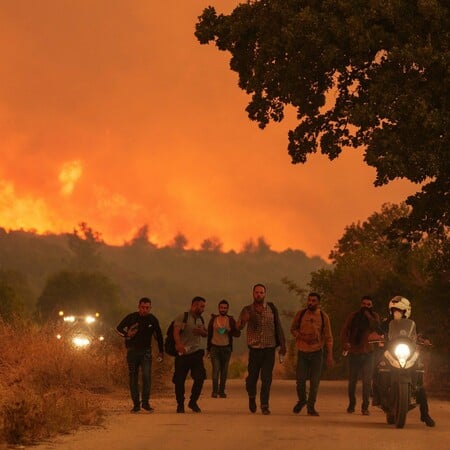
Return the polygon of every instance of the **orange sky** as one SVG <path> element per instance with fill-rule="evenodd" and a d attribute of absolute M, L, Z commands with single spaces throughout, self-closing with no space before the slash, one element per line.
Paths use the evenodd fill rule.
<path fill-rule="evenodd" d="M 349 150 L 334 163 L 319 154 L 312 157 L 306 165 L 292 165 L 287 150 L 288 123 L 272 124 L 263 132 L 246 115 L 247 96 L 237 87 L 237 75 L 228 69 L 229 56 L 212 46 L 199 46 L 193 34 L 196 19 L 207 5 L 213 4 L 218 12 L 229 13 L 239 2 L 230 0 L 21 0 L 3 0 L 0 12 L 0 207 L 0 226 L 9 229 L 23 228 L 57 232 L 70 231 L 82 220 L 102 234 L 107 243 L 120 244 L 127 240 L 144 224 L 148 224 L 153 242 L 164 246 L 180 231 L 186 235 L 192 248 L 197 248 L 206 237 L 219 236 L 226 249 L 240 250 L 244 241 L 263 235 L 274 250 L 294 248 L 325 257 L 350 223 L 365 219 L 385 202 L 399 202 L 418 188 L 404 180 L 382 188 L 373 188 L 374 170 L 364 165 L 361 151 Z"/>

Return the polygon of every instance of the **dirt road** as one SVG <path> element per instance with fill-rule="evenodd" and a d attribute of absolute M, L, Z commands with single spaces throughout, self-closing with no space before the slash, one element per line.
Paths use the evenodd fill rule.
<path fill-rule="evenodd" d="M 204 393 L 199 402 L 203 412 L 196 414 L 187 409 L 186 414 L 176 414 L 174 398 L 156 398 L 152 403 L 156 411 L 152 414 L 142 413 L 134 415 L 129 413 L 129 400 L 125 398 L 119 402 L 113 402 L 104 428 L 83 430 L 71 435 L 60 437 L 53 442 L 32 447 L 36 450 L 146 450 L 150 449 L 175 450 L 247 450 L 266 449 L 283 450 L 295 447 L 304 450 L 378 449 L 387 450 L 447 449 L 450 444 L 450 402 L 430 399 L 430 410 L 437 423 L 436 428 L 428 428 L 419 421 L 419 413 L 417 409 L 410 412 L 404 429 L 396 429 L 386 424 L 384 415 L 380 410 L 372 408 L 370 417 L 346 413 L 346 383 L 341 381 L 322 381 L 316 406 L 321 417 L 309 417 L 304 410 L 298 416 L 291 412 L 296 399 L 294 381 L 275 380 L 272 387 L 270 416 L 263 416 L 259 411 L 255 414 L 249 413 L 247 397 L 241 380 L 230 380 L 228 388 L 229 399 L 210 399 L 210 382 L 205 383 Z"/>

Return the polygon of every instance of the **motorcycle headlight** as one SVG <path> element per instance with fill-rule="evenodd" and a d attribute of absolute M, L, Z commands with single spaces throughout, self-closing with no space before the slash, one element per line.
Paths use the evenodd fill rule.
<path fill-rule="evenodd" d="M 72 340 L 73 345 L 77 348 L 83 348 L 89 346 L 91 342 L 87 337 L 83 336 L 75 336 Z"/>
<path fill-rule="evenodd" d="M 404 368 L 408 359 L 411 355 L 411 351 L 408 345 L 401 343 L 396 346 L 394 350 L 394 353 L 397 358 L 399 362 L 401 367 Z"/>

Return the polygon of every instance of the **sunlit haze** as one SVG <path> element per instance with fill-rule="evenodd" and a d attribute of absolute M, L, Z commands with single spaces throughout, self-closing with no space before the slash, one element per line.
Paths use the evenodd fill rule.
<path fill-rule="evenodd" d="M 316 154 L 304 165 L 292 165 L 287 150 L 287 132 L 291 123 L 272 124 L 263 132 L 244 113 L 249 98 L 237 87 L 237 75 L 229 70 L 229 56 L 212 46 L 201 46 L 193 36 L 195 24 L 203 9 L 212 3 L 218 12 L 228 13 L 240 2 L 228 0 L 100 0 L 80 1 L 58 0 L 3 0 L 0 12 L 0 135 L 2 154 L 0 162 L 0 226 L 9 229 L 33 229 L 39 232 L 71 232 L 81 221 L 100 232 L 107 243 L 119 245 L 128 240 L 146 223 L 149 227 L 151 240 L 159 245 L 167 245 L 179 231 L 188 238 L 188 247 L 197 248 L 204 239 L 217 236 L 224 244 L 224 250 L 240 250 L 245 241 L 263 236 L 274 250 L 300 249 L 311 255 L 327 256 L 347 225 L 366 218 L 386 202 L 398 202 L 417 190 L 417 186 L 399 180 L 383 188 L 372 187 L 376 172 L 364 164 L 362 151 L 348 150 L 335 162 Z"/>

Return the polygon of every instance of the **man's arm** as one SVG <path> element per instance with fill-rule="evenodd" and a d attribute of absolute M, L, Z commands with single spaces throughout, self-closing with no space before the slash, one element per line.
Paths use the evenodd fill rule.
<path fill-rule="evenodd" d="M 163 357 L 164 349 L 164 344 L 163 337 L 160 325 L 158 320 L 154 315 L 154 330 L 157 343 L 160 357 Z"/>
<path fill-rule="evenodd" d="M 130 322 L 131 314 L 129 314 L 117 325 L 116 330 L 116 332 L 121 336 L 125 338 L 130 337 L 128 333 L 129 332 L 131 327 L 130 328 L 131 323 Z"/>
<path fill-rule="evenodd" d="M 236 321 L 231 315 L 229 319 L 230 321 L 230 332 L 231 336 L 235 337 L 239 337 L 241 336 L 241 332 L 237 326 L 237 322 Z"/>
<path fill-rule="evenodd" d="M 174 324 L 173 332 L 174 336 L 175 348 L 180 355 L 186 353 L 186 349 L 182 343 L 181 340 L 180 334 L 182 330 L 183 329 L 179 326 Z"/>
<path fill-rule="evenodd" d="M 340 339 L 342 347 L 345 350 L 349 350 L 351 346 L 350 341 L 350 331 L 351 325 L 354 315 L 354 313 L 350 313 L 352 314 L 348 315 L 343 326 L 341 330 Z"/>
<path fill-rule="evenodd" d="M 284 332 L 282 326 L 278 311 L 274 304 L 274 313 L 275 317 L 276 325 L 275 329 L 278 335 L 277 337 L 280 345 L 280 347 L 279 351 L 280 355 L 285 355 L 286 353 L 286 341 Z"/>
<path fill-rule="evenodd" d="M 299 333 L 299 317 L 301 313 L 301 310 L 295 314 L 293 321 L 292 321 L 290 330 L 292 335 L 293 335 L 296 339 Z"/>
<path fill-rule="evenodd" d="M 211 348 L 211 343 L 213 332 L 213 325 L 215 317 L 212 315 L 210 320 L 208 324 L 208 328 L 207 345 L 207 351 L 209 352 Z"/>
<path fill-rule="evenodd" d="M 326 363 L 328 367 L 330 367 L 334 364 L 333 357 L 333 339 L 331 327 L 330 320 L 327 314 L 324 314 L 324 322 L 325 320 L 324 329 L 324 335 L 325 343 L 327 350 L 327 358 Z"/>
<path fill-rule="evenodd" d="M 249 307 L 247 306 L 243 308 L 240 314 L 236 324 L 238 329 L 241 330 L 245 327 L 248 322 L 250 318 L 250 314 Z"/>

